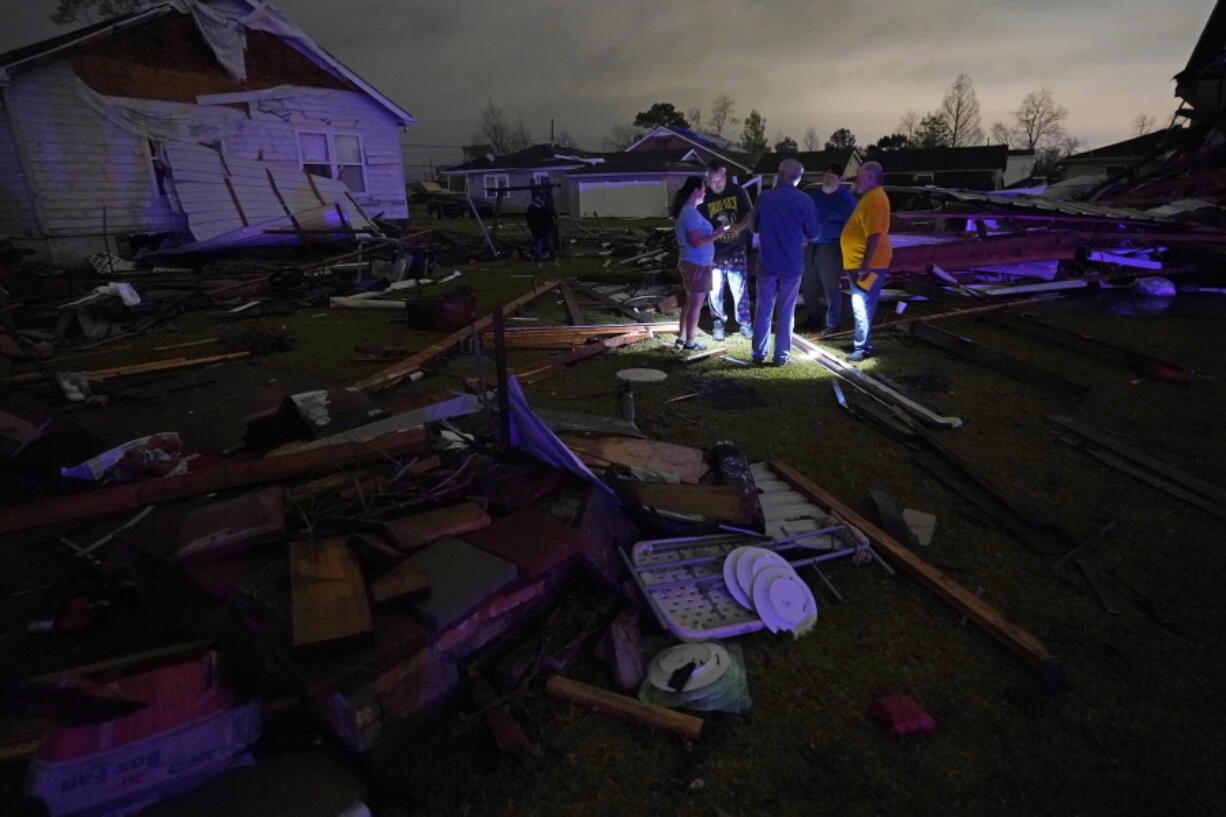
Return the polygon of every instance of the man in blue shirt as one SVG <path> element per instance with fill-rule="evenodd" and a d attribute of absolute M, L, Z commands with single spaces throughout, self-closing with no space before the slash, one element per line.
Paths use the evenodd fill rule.
<path fill-rule="evenodd" d="M 852 193 L 841 186 L 842 167 L 836 163 L 825 168 L 822 185 L 806 191 L 814 202 L 817 211 L 820 230 L 819 238 L 806 247 L 806 263 L 802 286 L 807 318 L 799 327 L 803 330 L 819 332 L 819 337 L 838 331 L 841 320 L 842 293 L 840 283 L 843 265 L 839 240 L 843 227 L 855 209 L 856 201 Z M 826 303 L 824 321 L 819 310 L 819 301 L 823 295 Z"/>
<path fill-rule="evenodd" d="M 757 280 L 757 300 L 753 326 L 752 355 L 754 363 L 762 364 L 765 359 L 767 342 L 773 317 L 776 325 L 773 358 L 775 365 L 786 365 L 789 356 L 794 319 L 794 311 L 804 267 L 805 242 L 816 240 L 820 234 L 814 200 L 796 188 L 805 170 L 799 161 L 789 158 L 781 162 L 775 187 L 762 193 L 754 211 L 754 227 L 759 236 L 761 262 Z"/>

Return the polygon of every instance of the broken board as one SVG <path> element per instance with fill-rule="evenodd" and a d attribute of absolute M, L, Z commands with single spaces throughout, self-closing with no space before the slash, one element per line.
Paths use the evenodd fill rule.
<path fill-rule="evenodd" d="M 662 511 L 697 515 L 722 522 L 744 525 L 752 524 L 757 509 L 756 494 L 750 489 L 737 486 L 686 485 L 651 483 L 627 484 L 627 488 L 642 506 Z"/>
<path fill-rule="evenodd" d="M 370 632 L 373 627 L 366 587 L 359 564 L 342 538 L 331 538 L 316 542 L 301 540 L 290 544 L 290 572 L 291 576 L 293 644 L 298 647 L 336 641 Z"/>
<path fill-rule="evenodd" d="M 703 451 L 699 449 L 652 440 L 617 437 L 586 438 L 563 433 L 559 438 L 577 455 L 590 464 L 601 466 L 616 464 L 641 468 L 674 475 L 685 483 L 696 484 L 707 470 Z"/>
<path fill-rule="evenodd" d="M 415 603 L 413 607 L 416 614 L 435 630 L 446 629 L 487 598 L 515 580 L 518 572 L 514 564 L 458 539 L 448 538 L 434 543 L 409 558 L 406 563 L 420 570 L 427 576 L 431 590 L 429 598 Z"/>
<path fill-rule="evenodd" d="M 388 522 L 383 525 L 384 535 L 398 548 L 405 551 L 418 549 L 442 538 L 458 536 L 490 525 L 492 520 L 483 508 L 475 502 L 469 501 L 463 503 Z"/>
<path fill-rule="evenodd" d="M 371 583 L 371 592 L 376 604 L 417 594 L 428 590 L 430 586 L 428 576 L 417 567 L 405 561 L 393 567 L 385 574 Z"/>
<path fill-rule="evenodd" d="M 529 579 L 535 578 L 575 556 L 584 547 L 584 538 L 577 530 L 551 514 L 528 508 L 504 518 L 492 525 L 465 535 L 465 541 L 516 565 L 522 577 Z"/>

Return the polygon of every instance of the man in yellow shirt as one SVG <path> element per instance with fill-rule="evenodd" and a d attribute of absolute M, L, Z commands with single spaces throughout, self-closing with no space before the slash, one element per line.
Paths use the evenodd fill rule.
<path fill-rule="evenodd" d="M 847 359 L 854 362 L 865 360 L 872 355 L 870 332 L 877 303 L 892 257 L 892 249 L 888 234 L 891 212 L 888 197 L 882 188 L 883 170 L 879 162 L 871 161 L 860 166 L 857 174 L 855 186 L 860 198 L 854 211 L 844 227 L 840 239 L 843 267 L 850 281 L 851 302 L 854 320 L 854 337 L 853 350 Z"/>

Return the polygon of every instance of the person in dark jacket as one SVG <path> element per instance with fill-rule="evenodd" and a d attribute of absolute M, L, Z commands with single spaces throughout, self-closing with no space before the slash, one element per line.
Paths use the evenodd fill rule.
<path fill-rule="evenodd" d="M 546 253 L 551 259 L 553 255 L 551 236 L 553 229 L 553 214 L 546 205 L 545 195 L 536 187 L 532 191 L 532 200 L 526 212 L 527 225 L 532 237 L 531 261 L 538 264 L 545 259 Z"/>
<path fill-rule="evenodd" d="M 836 163 L 825 168 L 822 186 L 806 190 L 816 207 L 820 229 L 818 239 L 807 246 L 805 271 L 802 281 L 802 292 L 806 309 L 806 318 L 799 329 L 818 332 L 822 336 L 838 331 L 840 326 L 842 301 L 841 282 L 843 267 L 840 238 L 843 228 L 856 206 L 856 200 L 850 191 L 842 187 L 842 168 Z M 823 296 L 826 303 L 824 317 L 820 311 L 819 302 Z"/>

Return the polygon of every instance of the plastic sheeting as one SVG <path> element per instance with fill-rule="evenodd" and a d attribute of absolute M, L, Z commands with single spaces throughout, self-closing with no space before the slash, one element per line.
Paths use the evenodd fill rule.
<path fill-rule="evenodd" d="M 253 10 L 245 14 L 229 14 L 223 9 L 192 0 L 170 0 L 169 5 L 181 12 L 192 16 L 198 30 L 210 47 L 219 63 L 237 80 L 246 80 L 245 51 L 247 30 L 258 30 L 274 34 L 286 39 L 299 41 L 313 50 L 318 49 L 302 30 L 288 21 L 278 10 L 264 3 L 255 3 Z"/>
<path fill-rule="evenodd" d="M 518 381 L 513 375 L 508 380 L 508 394 L 511 417 L 511 443 L 540 460 L 556 467 L 564 469 L 598 486 L 616 499 L 616 494 L 611 488 L 593 474 L 587 467 L 543 421 L 533 413 Z"/>

